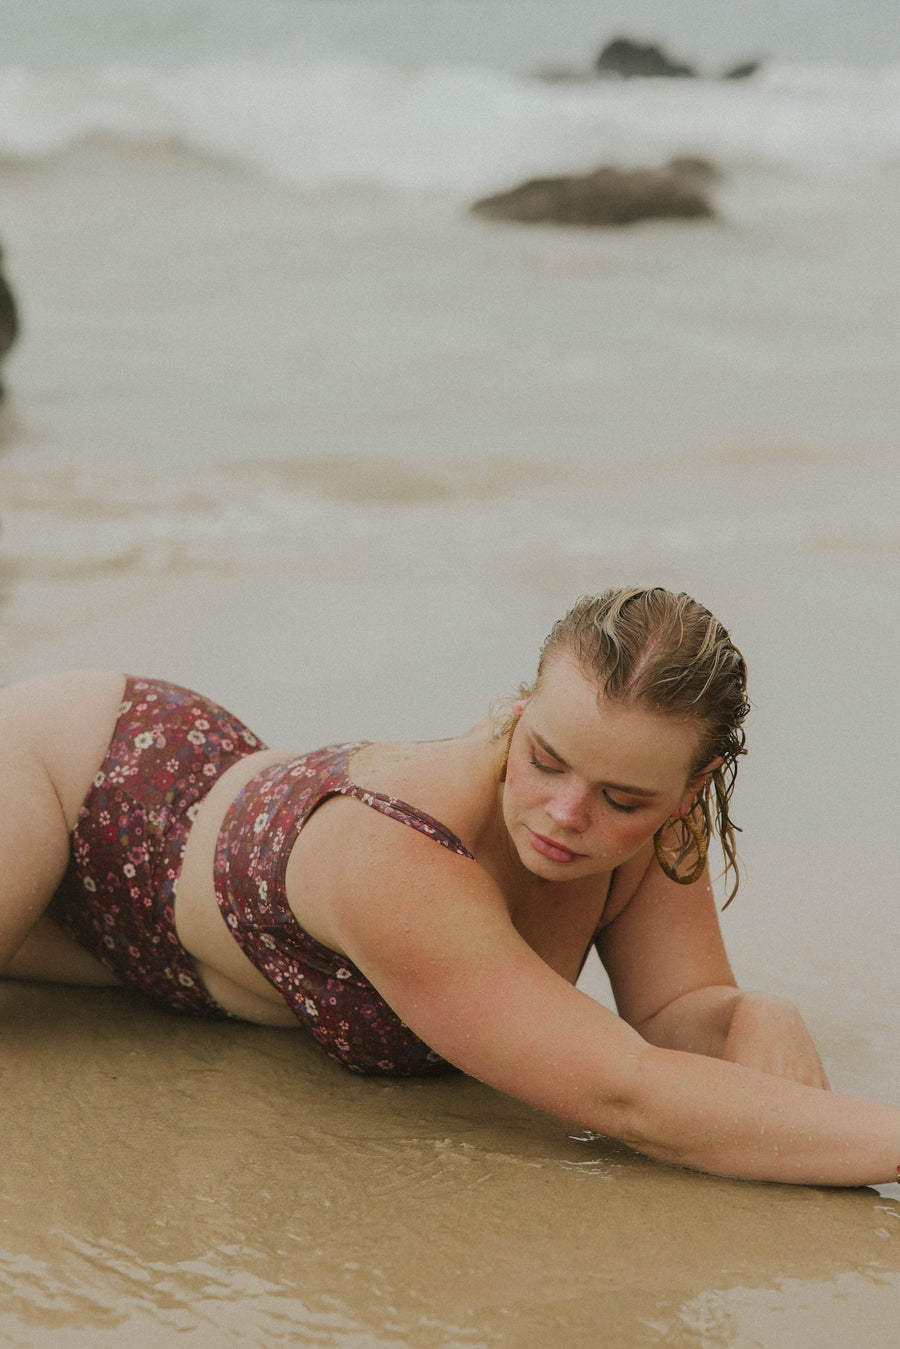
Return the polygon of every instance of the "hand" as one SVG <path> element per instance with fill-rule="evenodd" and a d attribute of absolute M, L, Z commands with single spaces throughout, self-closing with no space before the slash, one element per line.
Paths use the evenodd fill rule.
<path fill-rule="evenodd" d="M 796 1007 L 786 999 L 758 993 L 743 993 L 736 1002 L 721 1058 L 779 1077 L 826 1090 L 830 1089 L 822 1063 L 808 1031 Z"/>

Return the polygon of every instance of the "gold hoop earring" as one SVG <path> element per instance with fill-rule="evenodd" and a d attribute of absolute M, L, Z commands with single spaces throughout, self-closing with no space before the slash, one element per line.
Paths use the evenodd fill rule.
<path fill-rule="evenodd" d="M 708 836 L 706 831 L 697 821 L 692 811 L 686 816 L 668 820 L 657 830 L 653 837 L 654 851 L 660 867 L 666 876 L 677 884 L 688 885 L 697 881 L 704 871 L 708 850 Z M 677 824 L 682 825 L 682 835 L 679 849 L 664 849 L 661 837 L 667 828 Z M 677 867 L 687 856 L 692 848 L 696 848 L 697 859 L 690 871 L 682 874 L 678 873 Z M 666 855 L 667 852 L 675 854 L 675 863 L 671 863 Z"/>

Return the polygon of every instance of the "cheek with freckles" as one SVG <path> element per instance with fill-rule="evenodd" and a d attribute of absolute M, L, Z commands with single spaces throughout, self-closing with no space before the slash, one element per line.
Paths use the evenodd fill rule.
<path fill-rule="evenodd" d="M 625 862 L 649 842 L 662 820 L 658 809 L 652 811 L 643 807 L 632 813 L 615 810 L 609 803 L 588 793 L 581 797 L 549 774 L 544 781 L 531 766 L 511 763 L 506 780 L 503 806 L 505 823 L 517 849 L 529 866 L 533 861 L 526 831 L 531 830 L 557 840 L 588 856 L 582 866 L 590 864 L 600 870 L 610 870 Z"/>

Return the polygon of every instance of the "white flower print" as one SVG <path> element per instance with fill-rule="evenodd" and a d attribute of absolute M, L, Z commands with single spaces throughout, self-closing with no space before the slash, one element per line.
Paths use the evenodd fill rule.
<path fill-rule="evenodd" d="M 154 742 L 154 737 L 152 732 L 142 732 L 137 735 L 134 741 L 135 747 L 139 750 L 144 750 L 152 746 Z"/>

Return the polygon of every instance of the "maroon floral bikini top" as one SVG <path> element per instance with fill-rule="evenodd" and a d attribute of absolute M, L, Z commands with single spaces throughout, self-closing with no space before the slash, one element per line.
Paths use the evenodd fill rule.
<path fill-rule="evenodd" d="M 429 837 L 458 854 L 475 860 L 459 839 L 435 819 L 397 798 L 369 791 L 348 780 L 348 761 L 364 741 L 331 746 L 265 769 L 247 783 L 231 805 L 218 838 L 215 859 L 215 887 L 220 910 L 235 940 L 325 1051 L 344 1066 L 361 1073 L 414 1076 L 445 1072 L 452 1068 L 405 1025 L 356 966 L 341 955 L 309 936 L 298 924 L 286 900 L 285 872 L 292 847 L 308 816 L 330 795 L 350 796 Z"/>

